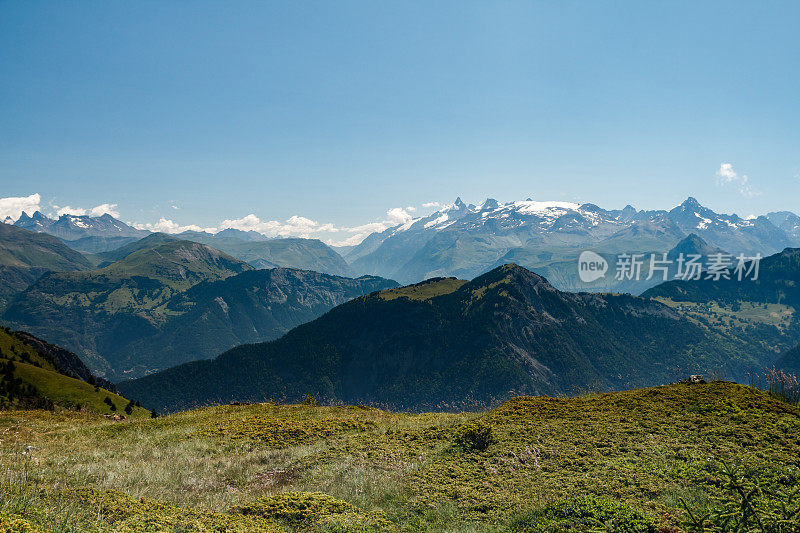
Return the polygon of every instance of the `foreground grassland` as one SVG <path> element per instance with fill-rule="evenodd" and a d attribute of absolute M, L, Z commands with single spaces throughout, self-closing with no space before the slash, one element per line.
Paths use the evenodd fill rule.
<path fill-rule="evenodd" d="M 160 418 L 112 422 L 101 416 L 73 412 L 15 411 L 0 413 L 0 531 L 643 531 L 693 531 L 685 507 L 698 517 L 737 503 L 735 491 L 723 469 L 731 467 L 748 491 L 758 482 L 765 488 L 748 503 L 765 508 L 788 506 L 781 529 L 741 529 L 745 531 L 800 531 L 800 516 L 791 517 L 798 500 L 790 494 L 800 486 L 800 410 L 754 389 L 722 382 L 700 385 L 675 385 L 568 399 L 516 398 L 489 412 L 477 414 L 395 414 L 368 408 L 258 405 L 212 407 Z"/>

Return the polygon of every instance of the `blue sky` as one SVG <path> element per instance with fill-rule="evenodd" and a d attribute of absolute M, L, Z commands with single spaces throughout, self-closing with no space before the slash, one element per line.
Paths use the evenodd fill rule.
<path fill-rule="evenodd" d="M 532 199 L 592 202 L 607 207 L 671 208 L 690 194 L 717 211 L 744 215 L 797 208 L 800 192 L 800 2 L 241 2 L 26 2 L 0 1 L 0 198 L 40 195 L 41 206 L 88 210 L 106 203 L 127 222 L 152 223 L 162 219 L 209 228 L 248 215 L 282 224 L 292 216 L 317 221 L 316 234 L 326 222 L 343 229 L 390 220 L 388 209 L 416 207 L 415 215 L 432 211 L 422 203 L 451 202 L 458 194 L 467 201 Z"/>

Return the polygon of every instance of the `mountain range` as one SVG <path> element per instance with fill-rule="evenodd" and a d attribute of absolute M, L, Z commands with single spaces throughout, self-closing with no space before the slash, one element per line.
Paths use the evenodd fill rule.
<path fill-rule="evenodd" d="M 746 369 L 762 365 L 765 355 L 759 347 L 735 341 L 693 322 L 665 304 L 628 295 L 570 293 L 557 290 L 542 277 L 516 265 L 508 263 L 468 282 L 454 278 L 435 278 L 422 283 L 363 296 L 345 304 L 271 342 L 236 347 L 210 361 L 195 361 L 135 380 L 119 383 L 121 391 L 159 409 L 175 410 L 210 403 L 234 401 L 298 401 L 308 394 L 326 402 L 365 403 L 409 410 L 458 409 L 493 404 L 512 395 L 573 394 L 583 391 L 628 388 L 672 381 L 692 373 L 715 371 L 742 377 Z"/>
<path fill-rule="evenodd" d="M 314 239 L 288 238 L 269 238 L 257 232 L 228 229 L 219 232 L 187 231 L 170 237 L 206 244 L 259 268 L 291 267 L 342 276 L 375 275 L 412 284 L 436 276 L 471 278 L 508 262 L 514 262 L 545 276 L 559 289 L 641 293 L 661 280 L 618 280 L 612 275 L 590 283 L 582 282 L 577 275 L 577 258 L 583 250 L 592 250 L 609 260 L 611 274 L 616 271 L 618 254 L 660 254 L 672 251 L 687 237 L 694 235 L 707 247 L 733 254 L 769 255 L 791 246 L 800 246 L 800 217 L 787 211 L 743 218 L 737 215 L 718 214 L 691 197 L 671 210 L 638 210 L 629 205 L 622 209 L 608 210 L 590 203 L 523 201 L 503 203 L 489 198 L 479 206 L 466 204 L 459 198 L 452 204 L 432 214 L 370 235 L 357 246 L 334 248 Z M 53 234 L 72 247 L 86 253 L 98 265 L 110 259 L 107 255 L 151 233 L 131 227 L 107 214 L 100 217 L 65 215 L 53 220 L 38 211 L 31 216 L 23 214 L 14 224 L 31 230 Z"/>
<path fill-rule="evenodd" d="M 628 206 L 620 210 L 606 210 L 595 205 L 566 202 L 543 202 L 531 200 L 503 203 L 489 199 L 479 206 L 466 204 L 459 198 L 451 205 L 433 214 L 371 235 L 347 253 L 345 258 L 357 273 L 380 275 L 408 284 L 436 276 L 472 277 L 504 263 L 515 262 L 547 277 L 561 290 L 626 291 L 638 293 L 659 282 L 647 280 L 634 286 L 621 284 L 611 277 L 592 283 L 582 283 L 577 277 L 577 258 L 583 250 L 592 250 L 604 256 L 625 253 L 667 253 L 692 233 L 709 246 L 735 254 L 768 255 L 800 243 L 800 217 L 788 212 L 745 218 L 734 215 L 717 214 L 691 197 L 670 211 L 644 211 Z"/>
<path fill-rule="evenodd" d="M 31 217 L 24 212 L 13 225 L 32 231 L 49 234 L 57 237 L 70 247 L 86 254 L 97 264 L 120 259 L 132 250 L 149 246 L 151 240 L 136 244 L 139 240 L 156 235 L 158 239 L 186 240 L 208 245 L 220 250 L 257 268 L 270 268 L 283 267 L 307 269 L 340 276 L 352 276 L 353 272 L 341 256 L 329 246 L 316 239 L 292 238 L 269 238 L 257 232 L 228 229 L 215 233 L 200 231 L 187 231 L 169 236 L 135 228 L 107 214 L 97 217 L 64 214 L 55 220 L 37 210 Z"/>
<path fill-rule="evenodd" d="M 373 291 L 395 286 L 395 282 L 374 277 L 352 279 L 293 269 L 256 270 L 251 266 L 209 246 L 156 234 L 131 244 L 124 257 L 98 270 L 48 273 L 15 297 L 2 315 L 2 319 L 16 328 L 27 330 L 80 354 L 94 370 L 112 379 L 133 377 L 195 359 L 211 357 L 238 344 L 270 340 L 352 298 Z"/>
<path fill-rule="evenodd" d="M 157 381 L 171 367 L 227 353 L 211 362 L 192 363 L 180 369 L 210 368 L 220 380 L 195 377 L 201 390 L 186 397 L 174 393 L 174 405 L 263 396 L 291 399 L 307 392 L 332 401 L 366 401 L 412 409 L 470 401 L 487 403 L 512 391 L 566 395 L 589 388 L 614 388 L 652 384 L 685 368 L 716 368 L 735 376 L 751 365 L 769 365 L 800 340 L 796 279 L 800 279 L 800 250 L 789 247 L 800 235 L 800 218 L 787 211 L 749 218 L 717 214 L 690 198 L 671 211 L 605 210 L 591 204 L 532 201 L 501 203 L 489 199 L 479 207 L 458 201 L 434 214 L 369 236 L 342 256 L 317 239 L 267 238 L 259 233 L 230 229 L 216 233 L 188 232 L 178 235 L 144 232 L 110 217 L 24 215 L 12 225 L 0 224 L 0 319 L 78 354 L 94 372 L 112 380 L 145 377 Z M 762 261 L 759 281 L 726 282 L 646 280 L 647 264 L 641 280 L 614 280 L 616 253 L 665 253 L 673 261 L 683 253 L 707 258 L 718 253 L 768 254 Z M 595 283 L 577 280 L 577 258 L 582 250 L 593 250 L 609 263 L 609 275 Z M 485 386 L 465 378 L 458 384 L 456 368 L 488 368 L 492 365 L 506 373 L 496 380 L 487 373 Z M 697 344 L 665 347 L 657 337 L 657 322 L 680 325 L 673 338 L 688 339 Z M 216 386 L 245 374 L 239 356 L 264 372 L 242 378 L 259 382 L 229 389 Z M 470 299 L 487 291 L 493 295 L 494 315 Z M 433 364 L 449 389 L 420 375 Z M 80 253 L 70 247 L 92 238 L 100 251 Z M 391 386 L 368 385 L 378 373 L 389 372 Z M 535 328 L 534 338 L 495 321 L 499 315 L 522 330 Z M 392 273 L 411 285 L 400 290 L 397 283 L 373 272 Z M 349 358 L 338 371 L 331 371 L 329 358 Z M 366 380 L 363 389 L 349 383 L 350 371 Z M 601 292 L 643 293 L 645 300 Z M 315 372 L 301 376 L 298 365 L 311 365 Z M 507 281 L 490 281 L 498 272 L 509 272 Z M 639 351 L 635 355 L 619 345 L 619 338 Z M 230 371 L 216 367 L 218 361 L 233 361 Z M 376 349 L 380 335 L 395 342 Z M 540 287 L 532 292 L 548 298 L 533 301 L 529 285 Z M 392 360 L 409 362 L 400 372 Z M 365 316 L 351 314 L 361 304 Z M 618 362 L 631 357 L 630 369 Z M 469 299 L 461 287 L 473 287 Z M 353 272 L 370 272 L 352 280 Z M 664 357 L 661 367 L 650 359 Z M 574 331 L 575 324 L 591 325 Z M 676 276 L 672 266 L 666 279 Z"/>

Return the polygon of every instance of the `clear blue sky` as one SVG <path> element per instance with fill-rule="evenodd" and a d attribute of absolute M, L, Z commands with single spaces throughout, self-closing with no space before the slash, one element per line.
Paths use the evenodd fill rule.
<path fill-rule="evenodd" d="M 161 217 L 207 227 L 252 213 L 261 219 L 284 221 L 293 214 L 345 227 L 384 219 L 388 208 L 420 205 L 429 201 L 450 202 L 459 194 L 467 201 L 524 199 L 589 201 L 607 207 L 671 208 L 690 194 L 719 212 L 756 213 L 800 207 L 800 2 L 589 2 L 456 2 L 0 2 L 0 197 L 41 194 L 43 204 L 89 207 L 111 202 L 126 221 L 153 222 Z M 739 178 L 721 187 L 715 174 L 723 163 L 730 163 Z M 744 194 L 740 176 L 750 177 Z"/>

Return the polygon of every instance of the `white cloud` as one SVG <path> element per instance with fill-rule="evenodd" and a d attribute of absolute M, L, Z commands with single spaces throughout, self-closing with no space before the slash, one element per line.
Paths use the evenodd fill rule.
<path fill-rule="evenodd" d="M 741 195 L 748 198 L 758 196 L 762 193 L 756 190 L 750 185 L 748 176 L 743 174 L 741 175 L 734 169 L 731 163 L 722 163 L 716 173 L 717 179 L 717 185 L 722 186 L 733 185 L 737 187 Z"/>
<path fill-rule="evenodd" d="M 271 237 L 284 236 L 310 238 L 316 234 L 336 232 L 341 231 L 330 223 L 320 224 L 319 222 L 297 215 L 292 216 L 284 222 L 274 221 L 276 220 L 263 221 L 253 213 L 239 219 L 227 219 L 222 221 L 218 230 L 229 229 L 237 229 L 245 231 L 255 231 Z"/>
<path fill-rule="evenodd" d="M 730 183 L 738 179 L 738 173 L 733 169 L 732 164 L 728 163 L 722 163 L 720 167 L 716 173 L 717 177 L 718 184 L 725 184 Z"/>
<path fill-rule="evenodd" d="M 404 209 L 400 207 L 395 207 L 397 208 L 392 208 L 387 211 L 387 215 L 388 219 L 393 225 L 404 224 L 412 220 L 413 216 Z"/>
<path fill-rule="evenodd" d="M 417 210 L 417 208 L 413 206 L 409 206 L 405 208 L 407 210 L 405 211 L 413 212 Z"/>
<path fill-rule="evenodd" d="M 114 204 L 104 203 L 89 209 L 77 207 L 74 208 L 70 206 L 59 207 L 54 205 L 53 208 L 57 210 L 56 213 L 59 217 L 63 215 L 68 215 L 83 216 L 88 215 L 93 217 L 97 217 L 108 214 L 116 218 L 120 218 L 120 214 L 117 210 L 118 204 Z"/>
<path fill-rule="evenodd" d="M 117 210 L 118 204 L 111 204 L 105 203 L 94 207 L 89 211 L 89 215 L 93 217 L 98 217 L 107 214 L 111 215 L 113 217 L 118 218 L 121 216 Z"/>
<path fill-rule="evenodd" d="M 422 207 L 427 208 L 436 208 L 440 207 L 440 203 L 438 202 L 427 202 L 422 204 Z"/>
<path fill-rule="evenodd" d="M 216 232 L 216 228 L 205 228 L 195 225 L 185 225 L 183 226 L 169 219 L 161 217 L 158 222 L 153 224 L 149 223 L 137 223 L 133 224 L 134 228 L 156 232 L 174 234 L 181 233 L 185 231 L 201 231 Z"/>
<path fill-rule="evenodd" d="M 29 215 L 33 215 L 35 211 L 40 210 L 41 196 L 37 193 L 24 197 L 12 197 L 0 198 L 0 220 L 6 220 L 8 217 L 16 221 L 24 211 Z"/>
<path fill-rule="evenodd" d="M 79 216 L 83 216 L 87 214 L 87 210 L 82 208 L 75 208 L 68 206 L 61 207 L 54 205 L 53 207 L 57 210 L 56 213 L 57 216 L 70 215 Z"/>

